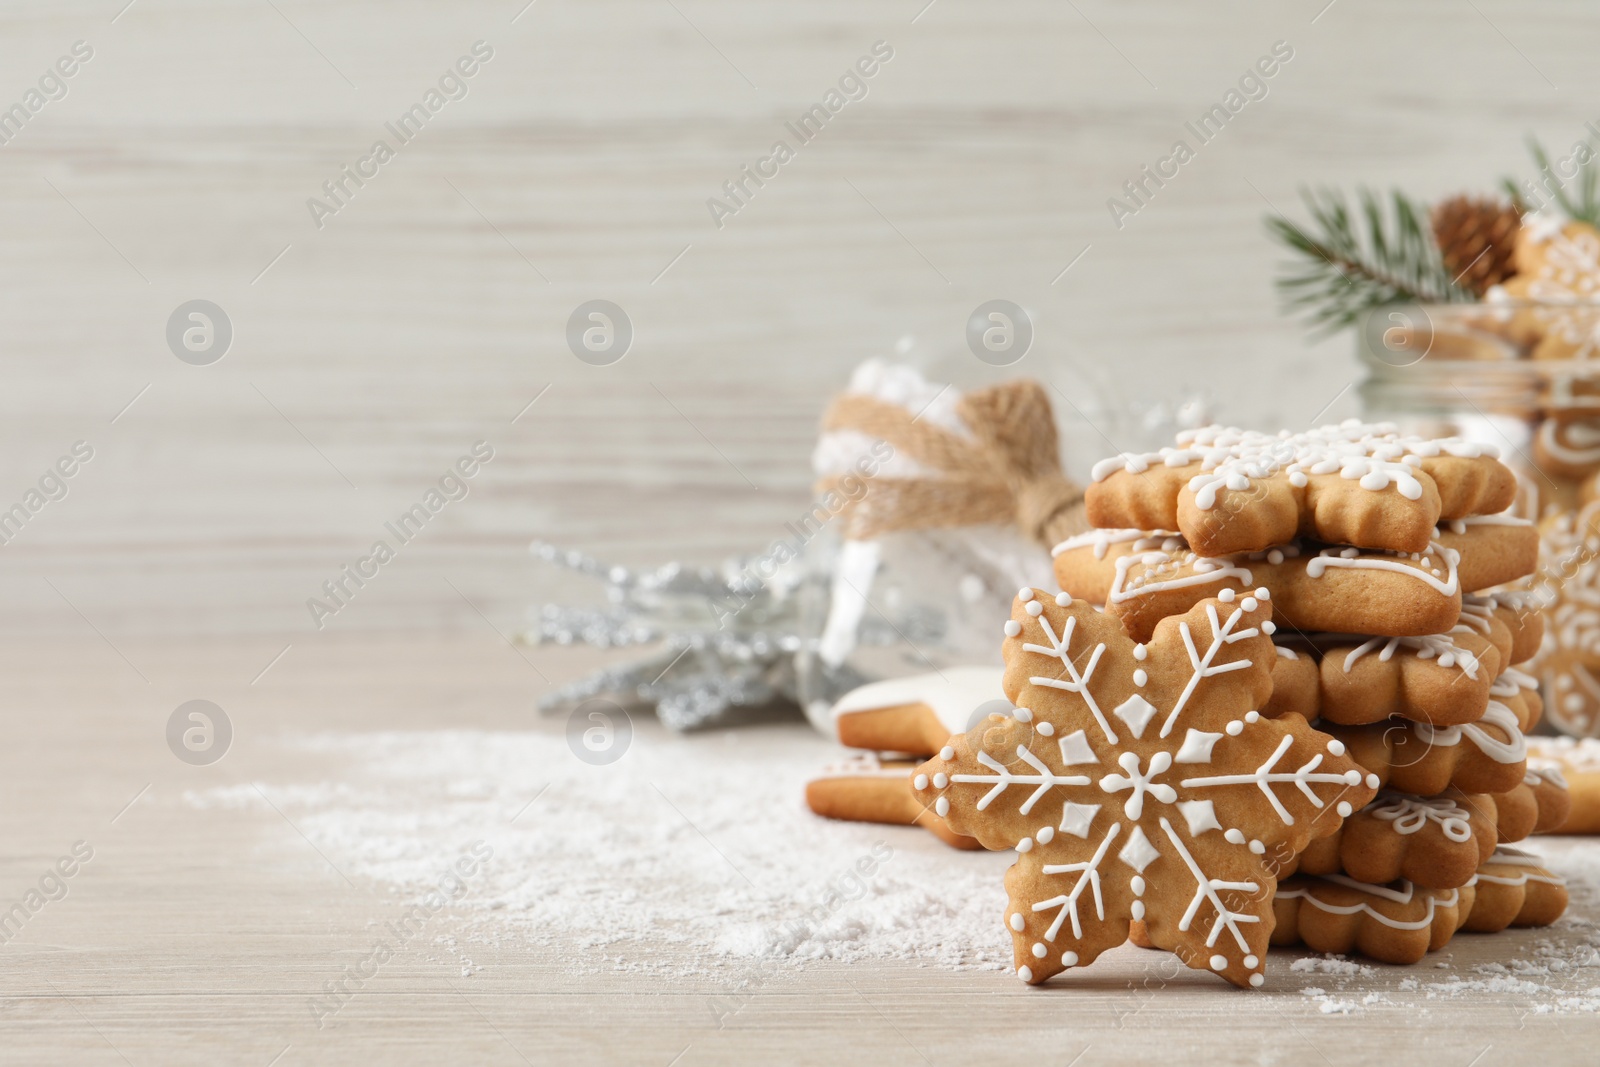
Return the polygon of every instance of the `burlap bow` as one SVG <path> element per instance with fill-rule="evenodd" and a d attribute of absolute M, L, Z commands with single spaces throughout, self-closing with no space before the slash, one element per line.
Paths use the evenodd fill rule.
<path fill-rule="evenodd" d="M 973 436 L 969 438 L 937 426 L 900 406 L 858 393 L 838 396 L 824 414 L 823 431 L 854 430 L 886 442 L 900 455 L 937 474 L 915 478 L 873 477 L 865 493 L 842 509 L 847 537 L 866 540 L 892 531 L 989 523 L 1012 523 L 1047 548 L 1087 528 L 1082 488 L 1065 478 L 1060 465 L 1058 438 L 1045 388 L 1031 380 L 1017 380 L 964 395 L 957 410 Z M 817 482 L 819 494 L 839 489 L 841 476 L 828 476 Z"/>

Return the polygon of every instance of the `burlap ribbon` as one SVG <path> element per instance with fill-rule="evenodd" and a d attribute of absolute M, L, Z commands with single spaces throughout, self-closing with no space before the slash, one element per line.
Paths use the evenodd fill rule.
<path fill-rule="evenodd" d="M 962 420 L 972 433 L 970 439 L 938 426 L 897 405 L 856 393 L 838 396 L 824 414 L 823 431 L 855 430 L 888 443 L 900 455 L 933 472 L 926 477 L 896 478 L 881 473 L 868 480 L 866 492 L 843 508 L 846 537 L 865 540 L 894 531 L 991 523 L 1012 523 L 1046 548 L 1087 528 L 1081 488 L 1065 477 L 1060 466 L 1058 438 L 1050 403 L 1043 387 L 1034 381 L 1018 379 L 964 395 L 957 406 Z M 818 493 L 840 490 L 841 476 L 828 476 L 817 482 Z"/>

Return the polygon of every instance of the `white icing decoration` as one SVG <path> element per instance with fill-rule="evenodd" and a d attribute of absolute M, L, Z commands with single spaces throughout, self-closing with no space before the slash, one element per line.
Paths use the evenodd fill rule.
<path fill-rule="evenodd" d="M 1530 758 L 1528 773 L 1538 779 L 1543 783 L 1547 783 L 1563 791 L 1571 791 L 1560 763 L 1552 760 Z"/>
<path fill-rule="evenodd" d="M 1254 627 L 1235 632 L 1234 627 L 1245 614 L 1241 609 L 1234 609 L 1225 624 L 1220 624 L 1215 604 L 1204 606 L 1214 637 L 1203 656 L 1197 651 L 1187 620 L 1179 622 L 1179 630 L 1192 667 L 1192 673 L 1181 694 L 1162 726 L 1160 737 L 1167 737 L 1201 679 L 1236 670 L 1249 668 L 1253 662 L 1248 659 L 1239 659 L 1216 666 L 1210 665 L 1218 652 L 1226 645 L 1258 635 L 1260 631 Z"/>
<path fill-rule="evenodd" d="M 835 723 L 844 715 L 919 704 L 927 706 L 950 733 L 964 733 L 973 710 L 982 704 L 1005 696 L 1002 681 L 1003 669 L 995 667 L 961 666 L 946 668 L 942 671 L 870 683 L 849 692 L 833 705 L 830 716 Z"/>
<path fill-rule="evenodd" d="M 1089 743 L 1083 730 L 1080 729 L 1058 740 L 1058 745 L 1065 767 L 1084 764 L 1098 764 L 1099 760 Z"/>
<path fill-rule="evenodd" d="M 1055 731 L 1055 727 L 1049 721 L 1040 721 L 1035 728 L 1040 735 L 1048 737 L 1053 735 Z"/>
<path fill-rule="evenodd" d="M 1537 431 L 1539 442 L 1548 453 L 1562 463 L 1574 466 L 1590 466 L 1600 461 L 1600 435 L 1579 422 L 1564 426 L 1554 419 L 1544 419 Z M 1564 432 L 1566 440 L 1561 440 Z"/>
<path fill-rule="evenodd" d="M 1190 728 L 1187 732 L 1183 744 L 1173 758 L 1175 763 L 1185 764 L 1210 763 L 1212 758 L 1212 749 L 1223 735 L 1219 733 L 1208 732 Z"/>
<path fill-rule="evenodd" d="M 1544 865 L 1538 858 L 1527 852 L 1507 846 L 1499 846 L 1484 866 L 1497 865 L 1523 868 L 1512 876 L 1487 874 L 1481 868 L 1477 875 L 1477 881 L 1516 886 L 1532 882 L 1561 886 L 1566 886 L 1566 880 L 1544 869 Z"/>
<path fill-rule="evenodd" d="M 1081 921 L 1078 909 L 1078 899 L 1086 887 L 1092 891 L 1097 918 L 1105 920 L 1099 868 L 1108 849 L 1122 830 L 1121 823 L 1113 823 L 1090 860 L 1071 864 L 1046 864 L 1041 867 L 1043 875 L 1080 873 L 1080 877 L 1070 892 L 1032 904 L 1032 910 L 1038 912 L 1055 906 L 1059 909 L 1045 936 L 1046 940 L 1053 942 L 1065 919 L 1070 918 L 1074 937 L 1082 939 Z"/>
<path fill-rule="evenodd" d="M 1127 841 L 1118 854 L 1118 858 L 1141 874 L 1160 854 L 1149 841 L 1141 827 L 1135 824 Z"/>
<path fill-rule="evenodd" d="M 1100 482 L 1119 469 L 1138 476 L 1157 463 L 1172 469 L 1198 463 L 1201 472 L 1187 482 L 1196 507 L 1205 512 L 1216 506 L 1219 490 L 1244 491 L 1255 481 L 1283 473 L 1294 485 L 1307 485 L 1306 475 L 1338 475 L 1372 492 L 1393 488 L 1408 500 L 1419 500 L 1424 492 L 1412 463 L 1444 454 L 1463 457 L 1498 456 L 1497 449 L 1456 438 L 1430 439 L 1400 435 L 1392 423 L 1365 424 L 1353 419 L 1298 433 L 1281 432 L 1274 435 L 1214 425 L 1177 434 L 1177 445 L 1151 453 L 1122 453 L 1094 464 L 1091 479 Z"/>
<path fill-rule="evenodd" d="M 1311 578 L 1321 578 L 1328 567 L 1389 571 L 1420 579 L 1442 595 L 1453 596 L 1460 592 L 1457 570 L 1460 557 L 1458 552 L 1431 541 L 1430 552 L 1438 555 L 1446 563 L 1448 578 L 1441 579 L 1436 570 L 1411 566 L 1397 559 L 1381 555 L 1346 555 L 1353 550 L 1326 549 L 1306 563 L 1306 575 Z"/>
<path fill-rule="evenodd" d="M 1464 738 L 1472 743 L 1485 755 L 1496 762 L 1506 764 L 1521 762 L 1527 758 L 1528 752 L 1527 742 L 1515 713 L 1503 703 L 1491 699 L 1483 716 L 1478 722 L 1451 726 L 1436 726 L 1425 723 L 1412 723 L 1412 728 L 1425 749 L 1432 746 L 1451 747 L 1458 745 Z M 1504 741 L 1485 731 L 1484 725 L 1496 726 L 1507 737 Z"/>
<path fill-rule="evenodd" d="M 1422 919 L 1411 922 L 1391 919 L 1364 902 L 1348 905 L 1336 905 L 1320 899 L 1313 893 L 1314 885 L 1286 889 L 1281 887 L 1276 894 L 1283 899 L 1299 898 L 1329 914 L 1348 915 L 1362 913 L 1388 927 L 1399 930 L 1422 930 L 1432 927 L 1436 906 L 1455 907 L 1459 898 L 1459 890 L 1451 889 L 1447 897 L 1429 895 L 1426 912 Z M 1409 904 L 1414 896 L 1416 887 L 1409 881 L 1402 880 L 1397 883 L 1400 889 L 1359 882 L 1342 875 L 1322 875 L 1324 881 L 1340 885 L 1403 905 Z"/>
<path fill-rule="evenodd" d="M 1017 636 L 1021 633 L 1021 624 L 1014 620 L 1007 620 L 1004 625 L 1003 629 L 1005 636 L 1013 638 Z"/>
<path fill-rule="evenodd" d="M 1132 791 L 1124 806 L 1124 813 L 1131 821 L 1141 818 L 1145 793 L 1160 802 L 1170 804 L 1176 802 L 1176 792 L 1171 786 L 1152 782 L 1153 778 L 1166 772 L 1172 765 L 1172 755 L 1163 751 L 1154 752 L 1150 757 L 1147 770 L 1142 773 L 1139 768 L 1140 760 L 1136 753 L 1125 751 L 1119 756 L 1118 763 L 1127 774 L 1110 773 L 1102 777 L 1099 782 L 1100 789 L 1108 793 L 1117 793 L 1127 789 Z"/>
<path fill-rule="evenodd" d="M 1196 837 L 1211 829 L 1221 829 L 1221 824 L 1217 819 L 1213 802 L 1209 799 L 1179 802 L 1176 806 L 1185 819 L 1191 836 Z"/>
<path fill-rule="evenodd" d="M 1064 802 L 1062 815 L 1058 828 L 1063 832 L 1086 840 L 1094 818 L 1102 808 L 1100 804 L 1084 804 L 1068 801 Z"/>
<path fill-rule="evenodd" d="M 1146 671 L 1142 669 L 1136 669 L 1132 676 L 1134 684 L 1139 687 L 1145 686 L 1148 681 L 1148 675 Z"/>
<path fill-rule="evenodd" d="M 1113 710 L 1113 714 L 1127 725 L 1134 739 L 1139 739 L 1148 723 L 1157 713 L 1157 709 L 1142 696 L 1134 694 Z"/>
<path fill-rule="evenodd" d="M 1177 925 L 1180 932 L 1188 930 L 1202 903 L 1210 903 L 1217 914 L 1206 941 L 1208 947 L 1214 946 L 1220 933 L 1225 929 L 1232 934 L 1241 951 L 1248 951 L 1248 945 L 1237 924 L 1259 922 L 1259 917 L 1230 911 L 1223 904 L 1218 894 L 1219 889 L 1256 893 L 1261 887 L 1255 882 L 1235 882 L 1210 878 L 1204 874 L 1164 815 L 1159 821 L 1162 828 L 1195 879 L 1197 887 L 1195 896 Z"/>
<path fill-rule="evenodd" d="M 1052 547 L 1052 556 L 1084 547 L 1093 547 L 1095 560 L 1103 560 L 1110 546 L 1154 538 L 1177 537 L 1177 533 L 1168 531 L 1146 531 L 1134 529 L 1093 529 L 1065 540 Z"/>
<path fill-rule="evenodd" d="M 1009 923 L 1011 927 L 1014 931 L 1021 932 L 1025 927 L 1025 918 L 1019 913 L 1013 913 L 1010 918 Z"/>
<path fill-rule="evenodd" d="M 951 776 L 951 781 L 962 783 L 994 783 L 993 787 L 976 805 L 977 811 L 985 810 L 990 803 L 1014 783 L 1037 785 L 1037 789 L 1018 809 L 1023 814 L 1028 814 L 1039 799 L 1056 786 L 1088 785 L 1090 781 L 1088 776 L 1058 775 L 1024 746 L 1018 745 L 1016 756 L 1035 770 L 1036 774 L 1014 775 L 1009 769 L 984 751 L 978 751 L 975 756 L 980 764 L 995 771 L 994 775 L 959 774 Z"/>
<path fill-rule="evenodd" d="M 1294 819 L 1271 788 L 1274 784 L 1293 783 L 1317 809 L 1323 807 L 1323 803 L 1310 787 L 1310 783 L 1356 784 L 1345 775 L 1314 772 L 1323 760 L 1323 753 L 1316 753 L 1304 764 L 1292 772 L 1273 772 L 1272 769 L 1293 744 L 1293 735 L 1285 735 L 1272 755 L 1251 774 L 1234 774 L 1185 779 L 1179 783 L 1185 789 L 1252 783 L 1258 786 L 1285 825 L 1294 825 Z M 1352 772 L 1356 781 L 1360 781 L 1359 772 Z"/>
<path fill-rule="evenodd" d="M 1108 603 L 1117 604 L 1139 597 L 1170 590 L 1235 580 L 1247 585 L 1253 581 L 1251 570 L 1221 559 L 1206 559 L 1184 549 L 1180 556 L 1163 548 L 1122 556 L 1115 561 L 1115 573 L 1107 594 Z M 1193 563 L 1193 572 L 1182 577 L 1162 579 L 1160 575 L 1181 569 L 1187 563 Z M 1216 595 L 1225 603 L 1233 601 L 1234 589 L 1223 587 Z M 1135 566 L 1143 566 L 1147 570 L 1130 585 L 1130 573 Z"/>
<path fill-rule="evenodd" d="M 1402 647 L 1416 651 L 1417 658 L 1424 660 L 1437 659 L 1440 666 L 1446 668 L 1457 667 L 1470 679 L 1476 679 L 1479 661 L 1468 649 L 1459 648 L 1448 635 L 1429 635 L 1416 637 L 1373 637 L 1354 648 L 1345 657 L 1343 669 L 1347 674 L 1363 656 L 1381 647 L 1378 658 L 1386 663 Z"/>
<path fill-rule="evenodd" d="M 1031 684 L 1060 689 L 1081 696 L 1110 743 L 1117 744 L 1118 738 L 1101 711 L 1089 687 L 1095 670 L 1106 647 L 1103 642 L 1097 643 L 1085 667 L 1081 672 L 1070 656 L 1069 649 L 1077 621 L 1076 615 L 1067 619 L 1062 636 L 1057 639 L 1049 620 L 1041 617 L 1038 623 L 1052 646 L 1046 647 L 1030 643 L 1023 644 L 1024 651 L 1058 658 L 1071 681 L 1041 676 L 1030 677 Z"/>
<path fill-rule="evenodd" d="M 1401 794 L 1385 794 L 1370 804 L 1366 810 L 1372 817 L 1391 823 L 1394 831 L 1402 836 L 1418 833 L 1430 821 L 1438 824 L 1445 837 L 1452 842 L 1463 843 L 1472 839 L 1473 833 L 1469 822 L 1471 814 L 1447 796 L 1422 798 Z"/>

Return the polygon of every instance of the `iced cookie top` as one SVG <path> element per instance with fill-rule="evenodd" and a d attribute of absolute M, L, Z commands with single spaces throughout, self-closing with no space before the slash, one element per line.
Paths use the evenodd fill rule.
<path fill-rule="evenodd" d="M 1176 445 L 1147 453 L 1123 453 L 1095 464 L 1087 502 L 1093 526 L 1178 530 L 1204 555 L 1263 549 L 1303 534 L 1331 543 L 1407 551 L 1424 551 L 1437 522 L 1502 511 L 1512 502 L 1516 482 L 1493 446 L 1453 437 L 1432 439 L 1400 433 L 1395 425 L 1349 420 L 1298 433 L 1265 433 L 1215 425 L 1178 434 Z"/>
<path fill-rule="evenodd" d="M 1245 490 L 1252 480 L 1281 472 L 1300 488 L 1306 486 L 1309 475 L 1336 474 L 1374 492 L 1394 486 L 1408 500 L 1419 500 L 1424 490 L 1415 472 L 1423 459 L 1447 455 L 1465 458 L 1499 458 L 1497 448 L 1456 437 L 1432 439 L 1400 434 L 1393 423 L 1365 423 L 1352 419 L 1298 433 L 1283 431 L 1271 434 L 1214 425 L 1178 433 L 1178 446 L 1143 454 L 1125 453 L 1100 461 L 1092 470 L 1093 481 L 1100 482 L 1119 468 L 1137 475 L 1157 463 L 1169 467 L 1185 467 L 1198 462 L 1202 471 L 1188 482 L 1202 511 L 1215 507 L 1218 489 Z"/>

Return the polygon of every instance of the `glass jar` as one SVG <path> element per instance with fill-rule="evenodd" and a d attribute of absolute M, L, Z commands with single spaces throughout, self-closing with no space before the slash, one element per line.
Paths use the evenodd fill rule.
<path fill-rule="evenodd" d="M 1545 614 L 1545 639 L 1539 654 L 1527 667 L 1540 679 L 1549 726 L 1570 734 L 1600 735 L 1600 559 L 1600 489 L 1594 476 L 1600 471 L 1600 306 L 1506 301 L 1492 303 L 1388 306 L 1368 311 L 1357 328 L 1357 353 L 1367 373 L 1359 392 L 1365 418 L 1397 423 L 1403 431 L 1430 436 L 1456 436 L 1495 446 L 1522 483 L 1517 513 L 1540 524 L 1541 570 L 1532 583 Z"/>

